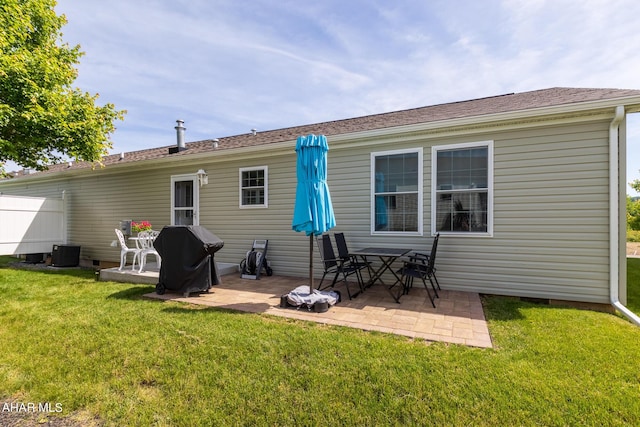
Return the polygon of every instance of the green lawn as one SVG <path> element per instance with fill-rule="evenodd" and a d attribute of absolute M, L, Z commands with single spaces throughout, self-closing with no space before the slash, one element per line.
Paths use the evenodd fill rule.
<path fill-rule="evenodd" d="M 627 280 L 628 284 L 627 295 L 627 307 L 635 313 L 640 315 L 640 258 L 627 258 Z"/>
<path fill-rule="evenodd" d="M 438 343 L 432 344 L 396 336 L 271 317 L 140 298 L 154 287 L 95 281 L 92 271 L 65 270 L 57 272 L 24 271 L 7 268 L 8 257 L 0 257 L 0 401 L 61 403 L 63 416 L 80 411 L 103 420 L 107 425 L 370 425 L 640 425 L 640 328 L 613 314 L 532 304 L 499 297 L 488 297 L 483 300 L 495 349 L 482 349 Z M 640 288 L 640 263 L 630 260 L 629 288 Z M 637 309 L 640 305 L 637 292 L 628 305 Z"/>

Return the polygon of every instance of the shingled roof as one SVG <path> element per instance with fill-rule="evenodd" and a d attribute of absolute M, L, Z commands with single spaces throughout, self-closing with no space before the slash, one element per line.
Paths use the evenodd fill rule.
<path fill-rule="evenodd" d="M 248 147 L 295 140 L 298 136 L 312 133 L 332 136 L 386 128 L 447 120 L 473 117 L 589 102 L 640 96 L 640 90 L 614 89 L 567 88 L 559 87 L 519 93 L 514 93 L 464 101 L 448 103 L 366 116 L 279 129 L 219 138 L 219 147 L 217 151 L 235 148 Z M 169 148 L 174 146 L 166 146 L 126 153 L 122 160 L 118 154 L 104 157 L 101 162 L 106 166 L 168 157 L 185 156 L 213 151 L 213 139 L 186 143 L 186 150 L 177 153 L 169 154 Z M 66 164 L 51 165 L 46 173 L 71 169 L 88 168 L 92 166 L 89 162 L 74 163 L 70 166 Z"/>

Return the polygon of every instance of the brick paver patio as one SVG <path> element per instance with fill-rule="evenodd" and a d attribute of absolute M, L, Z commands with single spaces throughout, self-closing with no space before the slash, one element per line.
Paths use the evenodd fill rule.
<path fill-rule="evenodd" d="M 279 276 L 263 276 L 258 280 L 241 279 L 238 274 L 222 275 L 222 284 L 214 286 L 209 293 L 193 294 L 186 298 L 182 295 L 168 293 L 160 296 L 154 292 L 145 295 L 146 297 L 191 303 L 255 313 L 261 313 L 314 322 L 396 334 L 429 341 L 436 341 L 488 348 L 493 346 L 478 293 L 442 290 L 433 308 L 422 285 L 414 286 L 410 293 L 402 297 L 399 304 L 395 302 L 386 290 L 380 286 L 374 286 L 352 300 L 348 300 L 343 287 L 336 287 L 342 291 L 343 301 L 331 307 L 326 313 L 316 313 L 305 308 L 280 308 L 280 296 L 301 285 L 308 285 L 308 279 Z"/>

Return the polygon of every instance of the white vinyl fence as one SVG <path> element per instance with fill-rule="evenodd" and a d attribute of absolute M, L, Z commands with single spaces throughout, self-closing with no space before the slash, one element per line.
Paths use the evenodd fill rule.
<path fill-rule="evenodd" d="M 48 198 L 0 195 L 0 255 L 14 255 L 38 253 L 50 253 L 54 244 L 66 244 L 66 227 L 64 191 L 61 198 Z"/>

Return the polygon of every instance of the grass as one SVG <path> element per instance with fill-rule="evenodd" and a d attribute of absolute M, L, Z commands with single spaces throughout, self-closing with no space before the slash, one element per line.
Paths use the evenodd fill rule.
<path fill-rule="evenodd" d="M 640 425 L 640 372 L 637 367 L 637 356 L 640 352 L 640 328 L 615 315 L 575 309 L 537 305 L 499 297 L 483 298 L 495 349 L 482 349 L 439 343 L 429 344 L 400 337 L 258 315 L 145 299 L 141 296 L 153 290 L 151 286 L 96 282 L 91 271 L 65 270 L 57 272 L 26 271 L 7 268 L 8 257 L 0 257 L 0 403 L 10 398 L 18 401 L 62 403 L 63 415 L 82 410 L 110 425 L 463 425 Z M 639 289 L 640 265 L 630 259 L 629 288 Z M 640 306 L 636 292 L 629 305 Z"/>
<path fill-rule="evenodd" d="M 627 258 L 627 307 L 635 313 L 640 315 L 640 258 Z"/>

